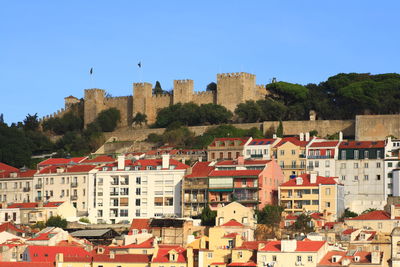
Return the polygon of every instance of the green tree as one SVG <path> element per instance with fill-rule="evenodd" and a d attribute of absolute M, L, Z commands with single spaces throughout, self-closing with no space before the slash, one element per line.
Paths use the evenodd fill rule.
<path fill-rule="evenodd" d="M 360 214 L 365 214 L 370 212 L 378 210 L 375 208 L 369 208 L 365 210 Z"/>
<path fill-rule="evenodd" d="M 257 101 L 257 104 L 260 106 L 261 110 L 261 120 L 266 121 L 277 121 L 286 119 L 286 116 L 288 109 L 283 103 L 283 102 L 269 98 L 268 99 L 262 100 Z"/>
<path fill-rule="evenodd" d="M 163 94 L 164 92 L 159 81 L 156 81 L 155 87 L 153 89 L 153 94 Z"/>
<path fill-rule="evenodd" d="M 79 219 L 79 221 L 85 223 L 90 224 L 91 223 L 89 219 L 87 217 L 83 217 Z"/>
<path fill-rule="evenodd" d="M 279 124 L 277 129 L 276 132 L 277 137 L 281 137 L 282 139 L 283 135 L 283 126 L 282 121 L 279 121 Z"/>
<path fill-rule="evenodd" d="M 25 131 L 31 130 L 29 131 L 34 131 L 38 130 L 39 124 L 39 120 L 36 112 L 34 115 L 32 115 L 28 114 L 24 120 L 23 123 L 23 127 Z"/>
<path fill-rule="evenodd" d="M 264 224 L 271 227 L 274 230 L 278 228 L 282 218 L 283 207 L 279 206 L 270 205 L 266 205 L 261 211 L 256 211 L 257 218 L 257 222 L 260 224 Z"/>
<path fill-rule="evenodd" d="M 208 84 L 206 88 L 206 91 L 215 91 L 213 92 L 217 91 L 217 84 L 214 82 L 212 82 Z"/>
<path fill-rule="evenodd" d="M 342 216 L 342 218 L 350 218 L 357 217 L 358 215 L 358 214 L 352 211 L 348 208 L 346 208 Z"/>
<path fill-rule="evenodd" d="M 199 108 L 200 115 L 200 119 L 202 123 L 217 124 L 226 123 L 231 119 L 233 114 L 223 106 L 211 103 L 207 104 L 204 104 L 200 105 L 200 110 Z"/>
<path fill-rule="evenodd" d="M 292 226 L 292 227 L 294 230 L 303 232 L 307 233 L 313 231 L 313 228 L 311 224 L 311 218 L 309 215 L 302 213 L 297 218 L 295 222 Z"/>
<path fill-rule="evenodd" d="M 307 88 L 301 85 L 284 82 L 276 82 L 266 85 L 266 90 L 270 92 L 271 93 L 269 97 L 273 99 L 279 100 L 284 102 L 283 103 L 287 106 L 289 106 L 293 104 L 300 103 L 306 100 L 309 92 Z"/>
<path fill-rule="evenodd" d="M 210 205 L 206 205 L 203 209 L 201 215 L 200 214 L 201 224 L 203 226 L 215 226 L 215 222 L 217 214 L 216 211 L 212 211 L 209 206 Z"/>
<path fill-rule="evenodd" d="M 235 110 L 235 114 L 239 117 L 242 122 L 253 123 L 251 122 L 256 122 L 260 120 L 262 116 L 262 109 L 255 101 L 251 100 L 244 103 L 242 103 L 238 104 Z"/>
<path fill-rule="evenodd" d="M 121 118 L 119 109 L 114 108 L 110 108 L 108 109 L 100 112 L 95 121 L 99 126 L 101 128 L 102 132 L 110 132 L 114 131 L 117 125 Z"/>
<path fill-rule="evenodd" d="M 49 227 L 58 227 L 64 229 L 67 227 L 67 220 L 62 218 L 61 216 L 51 216 L 46 222 L 46 226 Z"/>
<path fill-rule="evenodd" d="M 0 124 L 0 162 L 19 168 L 25 166 L 30 166 L 31 160 L 32 150 L 33 144 L 31 140 L 27 138 L 23 130 L 14 124 L 13 126 L 9 127 L 5 124 Z"/>
<path fill-rule="evenodd" d="M 132 122 L 136 125 L 140 125 L 141 127 L 143 123 L 147 123 L 147 115 L 139 112 L 133 117 Z"/>

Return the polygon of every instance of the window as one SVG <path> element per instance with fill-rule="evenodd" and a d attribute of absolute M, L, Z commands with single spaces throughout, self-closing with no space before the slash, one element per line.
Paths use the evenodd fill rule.
<path fill-rule="evenodd" d="M 315 161 L 315 167 L 318 168 L 319 166 L 319 161 Z"/>
<path fill-rule="evenodd" d="M 376 168 L 381 168 L 381 163 L 379 162 L 376 163 Z"/>
<path fill-rule="evenodd" d="M 301 262 L 302 260 L 302 256 L 297 256 L 297 262 Z"/>
<path fill-rule="evenodd" d="M 392 167 L 393 166 L 392 162 L 388 162 L 388 167 Z"/>
<path fill-rule="evenodd" d="M 341 159 L 346 159 L 346 151 L 342 151 L 341 154 Z"/>
<path fill-rule="evenodd" d="M 354 163 L 354 169 L 357 169 L 358 167 L 358 163 Z"/>
<path fill-rule="evenodd" d="M 277 256 L 275 255 L 272 256 L 272 261 L 276 261 L 275 262 L 277 261 Z"/>
<path fill-rule="evenodd" d="M 120 209 L 120 216 L 123 217 L 128 217 L 128 209 Z"/>
<path fill-rule="evenodd" d="M 358 181 L 358 176 L 356 176 L 358 175 L 354 176 L 354 180 L 357 181 Z"/>
<path fill-rule="evenodd" d="M 210 260 L 213 256 L 213 253 L 212 252 L 208 252 L 207 255 L 207 256 Z"/>
<path fill-rule="evenodd" d="M 346 167 L 346 163 L 341 163 L 341 164 L 340 168 L 343 169 L 347 168 Z"/>
<path fill-rule="evenodd" d="M 65 177 L 62 177 L 61 182 L 63 184 L 65 184 Z"/>
<path fill-rule="evenodd" d="M 366 181 L 370 180 L 369 179 L 368 175 L 364 175 L 364 180 Z"/>
<path fill-rule="evenodd" d="M 379 180 L 381 180 L 381 176 L 379 175 L 377 175 L 376 179 Z"/>
<path fill-rule="evenodd" d="M 136 195 L 141 195 L 141 189 L 140 188 L 136 188 Z"/>
<path fill-rule="evenodd" d="M 284 154 L 284 150 L 280 150 L 280 155 L 283 156 Z"/>
<path fill-rule="evenodd" d="M 358 159 L 359 157 L 359 151 L 358 150 L 354 150 L 354 159 Z"/>
<path fill-rule="evenodd" d="M 325 194 L 328 195 L 330 195 L 331 191 L 330 188 L 326 188 L 325 190 Z"/>
<path fill-rule="evenodd" d="M 242 179 L 242 186 L 246 186 L 246 179 Z"/>
<path fill-rule="evenodd" d="M 292 164 L 292 168 L 296 168 L 296 160 L 293 160 L 291 164 Z"/>
<path fill-rule="evenodd" d="M 296 150 L 291 150 L 291 154 L 294 155 L 296 154 Z"/>
<path fill-rule="evenodd" d="M 241 258 L 243 257 L 243 255 L 241 251 L 238 252 L 238 257 Z"/>
<path fill-rule="evenodd" d="M 135 206 L 140 206 L 141 204 L 141 199 L 136 199 L 135 204 L 137 205 Z"/>
<path fill-rule="evenodd" d="M 328 209 L 329 208 L 331 207 L 331 203 L 330 202 L 326 202 L 325 205 Z"/>
<path fill-rule="evenodd" d="M 364 151 L 364 158 L 367 159 L 369 158 L 369 151 Z"/>
<path fill-rule="evenodd" d="M 141 183 L 141 177 L 136 177 L 136 184 L 140 185 Z"/>
<path fill-rule="evenodd" d="M 312 205 L 319 205 L 319 200 L 312 200 Z"/>
<path fill-rule="evenodd" d="M 313 261 L 313 257 L 312 256 L 308 256 L 308 262 L 312 262 Z"/>
<path fill-rule="evenodd" d="M 381 152 L 379 149 L 377 152 L 377 158 L 380 159 L 381 157 Z"/>
<path fill-rule="evenodd" d="M 342 175 L 341 178 L 344 182 L 346 179 L 346 175 Z"/>
<path fill-rule="evenodd" d="M 54 184 L 54 178 L 50 178 L 50 184 Z"/>
<path fill-rule="evenodd" d="M 369 164 L 368 163 L 364 163 L 364 168 L 368 168 L 369 166 Z"/>
<path fill-rule="evenodd" d="M 382 229 L 382 225 L 383 227 L 382 223 L 378 223 L 378 229 Z"/>
<path fill-rule="evenodd" d="M 325 162 L 325 167 L 330 167 L 330 162 L 331 161 L 327 160 Z"/>

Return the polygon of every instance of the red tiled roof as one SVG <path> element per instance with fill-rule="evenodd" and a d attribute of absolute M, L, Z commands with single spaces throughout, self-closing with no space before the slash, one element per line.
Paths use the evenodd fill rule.
<path fill-rule="evenodd" d="M 56 254 L 60 253 L 64 253 L 64 257 L 67 256 L 86 257 L 86 256 L 90 257 L 92 255 L 91 254 L 82 248 L 73 246 L 68 247 L 68 246 L 64 247 L 60 246 L 28 246 L 27 249 L 28 249 L 29 257 L 31 262 L 54 262 Z"/>
<path fill-rule="evenodd" d="M 309 146 L 312 147 L 334 147 L 340 142 L 338 141 L 323 141 L 321 142 L 314 142 Z"/>
<path fill-rule="evenodd" d="M 87 159 L 82 162 L 83 163 L 103 163 L 114 162 L 117 160 L 109 156 L 98 156 L 98 157 L 91 159 Z"/>
<path fill-rule="evenodd" d="M 310 142 L 308 141 L 299 141 L 301 140 L 297 137 L 283 137 L 280 142 L 273 147 L 279 147 L 286 143 L 286 142 L 290 142 L 295 145 L 297 146 L 304 147 Z"/>
<path fill-rule="evenodd" d="M 158 166 L 162 166 L 162 159 L 138 159 L 140 160 L 133 161 L 129 160 L 125 160 L 125 167 L 134 167 L 139 166 L 139 170 L 146 170 L 147 166 L 151 166 L 155 167 Z M 171 165 L 175 166 L 175 170 L 180 170 L 189 168 L 189 166 L 181 162 L 174 159 L 170 159 L 169 161 L 170 167 Z M 109 169 L 110 171 L 112 167 L 117 167 L 117 162 L 113 162 L 115 163 L 108 164 L 105 166 L 97 168 L 103 170 L 104 167 L 109 167 L 108 171 Z"/>
<path fill-rule="evenodd" d="M 360 264 L 371 263 L 371 252 L 360 251 L 356 251 L 354 255 L 352 256 L 347 256 L 347 251 L 329 251 L 321 260 L 318 265 L 321 266 L 342 266 L 342 262 L 344 258 L 350 260 L 350 264 L 356 263 L 354 264 Z M 332 261 L 333 256 L 340 256 L 341 258 L 335 262 Z M 355 261 L 355 256 L 356 256 L 360 257 L 358 262 Z"/>
<path fill-rule="evenodd" d="M 54 263 L 52 262 L 33 262 L 35 263 L 29 262 L 1 262 L 1 266 L 4 267 L 54 267 Z"/>
<path fill-rule="evenodd" d="M 231 220 L 221 225 L 221 226 L 230 227 L 243 227 L 243 224 L 240 223 L 233 219 L 231 219 Z"/>
<path fill-rule="evenodd" d="M 121 246 L 110 247 L 110 250 L 115 249 L 135 248 L 153 248 L 154 246 L 154 238 L 150 238 L 138 244 L 132 244 Z"/>
<path fill-rule="evenodd" d="M 316 252 L 327 242 L 325 241 L 296 241 L 297 243 L 296 252 Z M 264 248 L 260 249 L 262 251 L 270 251 L 275 252 L 281 251 L 281 241 L 271 241 L 266 244 Z"/>
<path fill-rule="evenodd" d="M 42 241 L 49 240 L 58 233 L 49 232 L 47 233 L 41 233 L 38 235 L 28 240 L 29 241 Z"/>
<path fill-rule="evenodd" d="M 169 257 L 169 251 L 174 250 L 178 252 L 178 257 L 176 261 L 174 262 L 181 263 L 186 263 L 186 258 L 184 254 L 185 250 L 185 249 L 179 246 L 160 246 L 157 255 L 153 258 L 152 262 L 159 262 L 163 263 L 170 262 Z"/>
<path fill-rule="evenodd" d="M 359 229 L 357 229 L 350 228 L 345 230 L 341 233 L 344 235 L 349 235 L 358 230 Z"/>
<path fill-rule="evenodd" d="M 63 171 L 61 172 L 64 173 L 71 173 L 88 172 L 93 169 L 97 167 L 93 165 L 74 165 L 72 166 L 65 166 L 61 167 Z M 57 173 L 60 168 L 60 166 L 48 166 L 39 171 L 40 174 L 42 174 Z"/>
<path fill-rule="evenodd" d="M 324 224 L 324 228 L 327 229 L 333 229 L 334 225 L 340 223 L 338 222 L 327 222 Z"/>
<path fill-rule="evenodd" d="M 210 265 L 226 265 L 226 263 L 222 262 L 215 262 Z"/>
<path fill-rule="evenodd" d="M 187 178 L 197 178 L 208 177 L 208 174 L 216 167 L 212 166 L 209 166 L 210 162 L 197 162 L 192 168 L 192 173 L 188 175 L 184 176 Z"/>
<path fill-rule="evenodd" d="M 39 202 L 29 202 L 25 203 L 14 203 L 6 207 L 9 208 L 34 208 L 38 207 Z M 65 202 L 60 201 L 58 202 L 48 202 L 43 204 L 43 207 L 57 207 L 64 203 Z"/>
<path fill-rule="evenodd" d="M 33 177 L 37 170 L 30 170 L 22 171 L 17 169 L 17 171 L 4 171 L 0 170 L 0 178 L 20 178 Z M 12 172 L 13 173 L 16 173 L 15 177 L 11 177 Z"/>
<path fill-rule="evenodd" d="M 235 248 L 238 249 L 242 249 L 257 250 L 260 243 L 265 245 L 266 244 L 271 241 L 244 241 L 242 244 L 242 246 Z"/>
<path fill-rule="evenodd" d="M 252 261 L 248 261 L 250 262 L 243 263 L 239 263 L 233 262 L 227 265 L 230 266 L 234 267 L 237 266 L 257 266 L 257 264 Z"/>
<path fill-rule="evenodd" d="M 212 177 L 220 177 L 239 176 L 257 176 L 264 170 L 214 170 L 210 172 L 209 176 Z"/>
<path fill-rule="evenodd" d="M 38 164 L 38 166 L 51 165 L 63 165 L 73 163 L 79 163 L 87 157 L 74 157 L 72 158 L 50 158 L 43 161 Z"/>
<path fill-rule="evenodd" d="M 16 172 L 20 171 L 19 170 L 19 169 L 16 168 L 6 164 L 0 162 L 0 171 Z"/>
<path fill-rule="evenodd" d="M 150 221 L 149 219 L 135 218 L 131 220 L 133 221 L 132 222 L 130 228 L 129 234 L 132 234 L 132 231 L 135 229 L 137 229 L 140 234 L 142 231 L 142 229 L 144 229 L 148 230 L 150 227 Z"/>
<path fill-rule="evenodd" d="M 115 253 L 114 258 L 111 258 L 109 254 L 95 254 L 97 255 L 93 255 L 93 262 L 106 262 L 123 263 L 121 262 L 128 263 L 149 263 L 151 260 L 151 255 L 141 254 L 116 254 Z"/>
<path fill-rule="evenodd" d="M 271 161 L 272 160 L 244 160 L 244 165 L 265 165 Z M 224 160 L 226 161 L 221 161 L 216 164 L 216 166 L 233 165 L 238 165 L 238 161 L 236 160 Z"/>
<path fill-rule="evenodd" d="M 222 237 L 225 238 L 234 238 L 238 235 L 240 234 L 237 233 L 230 233 L 226 234 Z"/>
<path fill-rule="evenodd" d="M 24 233 L 26 232 L 18 228 L 11 222 L 6 222 L 0 225 L 0 232 L 8 231 L 8 230 L 16 232 Z"/>
<path fill-rule="evenodd" d="M 73 240 L 63 240 L 59 242 L 55 245 L 58 246 L 73 246 L 84 247 L 84 245 L 80 243 Z"/>
<path fill-rule="evenodd" d="M 384 148 L 385 146 L 385 141 L 343 141 L 339 146 L 339 148 L 343 149 L 350 148 Z"/>
<path fill-rule="evenodd" d="M 296 182 L 296 178 L 291 179 L 288 181 L 280 185 L 285 187 L 286 186 L 290 187 L 295 186 L 316 186 L 320 184 L 327 185 L 332 185 L 337 184 L 337 183 L 334 178 L 335 177 L 327 177 L 317 176 L 316 183 L 310 183 L 310 174 L 303 174 L 298 177 L 301 177 L 303 179 L 303 183 L 301 185 L 297 185 Z"/>
<path fill-rule="evenodd" d="M 215 147 L 217 141 L 221 142 L 228 141 L 241 141 L 239 145 L 240 146 L 244 145 L 248 140 L 250 138 L 215 138 L 211 144 L 210 143 L 209 147 Z"/>
<path fill-rule="evenodd" d="M 382 210 L 375 210 L 377 211 L 373 211 L 363 214 L 362 214 L 356 217 L 350 218 L 345 219 L 347 220 L 390 220 L 391 217 L 390 214 Z"/>

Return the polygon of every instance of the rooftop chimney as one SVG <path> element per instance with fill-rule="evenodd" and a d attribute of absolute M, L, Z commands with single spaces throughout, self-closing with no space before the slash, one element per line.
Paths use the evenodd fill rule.
<path fill-rule="evenodd" d="M 310 141 L 310 134 L 311 133 L 307 132 L 305 134 L 305 141 L 308 141 L 306 142 Z"/>
<path fill-rule="evenodd" d="M 300 141 L 304 141 L 304 133 L 301 132 L 299 135 L 299 137 Z"/>
<path fill-rule="evenodd" d="M 244 156 L 239 156 L 237 159 L 237 161 L 238 165 L 243 166 L 244 164 Z"/>
<path fill-rule="evenodd" d="M 125 167 L 125 155 L 119 155 L 117 160 L 118 162 L 118 170 L 123 170 Z"/>
<path fill-rule="evenodd" d="M 276 139 L 277 137 L 277 135 L 275 134 L 273 134 L 273 139 Z"/>
<path fill-rule="evenodd" d="M 302 185 L 303 184 L 303 180 L 302 177 L 297 177 L 295 178 L 296 180 L 296 185 Z"/>
<path fill-rule="evenodd" d="M 162 156 L 162 169 L 169 169 L 170 154 L 169 156 L 169 154 L 165 154 L 163 155 Z"/>
<path fill-rule="evenodd" d="M 317 178 L 317 173 L 315 172 L 310 172 L 310 183 L 314 184 L 315 182 L 316 184 Z"/>
<path fill-rule="evenodd" d="M 339 133 L 339 142 L 343 141 L 343 134 L 341 130 Z"/>
<path fill-rule="evenodd" d="M 110 249 L 110 253 L 109 256 L 110 254 L 110 259 L 115 259 L 115 251 L 111 250 Z"/>

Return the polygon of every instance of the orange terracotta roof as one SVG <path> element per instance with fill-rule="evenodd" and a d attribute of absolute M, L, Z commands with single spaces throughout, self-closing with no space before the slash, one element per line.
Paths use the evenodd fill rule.
<path fill-rule="evenodd" d="M 244 165 L 265 165 L 271 161 L 272 160 L 244 160 Z M 216 166 L 234 165 L 238 165 L 238 161 L 236 160 L 224 160 L 226 161 L 221 161 L 217 163 L 216 162 Z"/>
<path fill-rule="evenodd" d="M 54 263 L 52 262 L 15 262 L 1 262 L 1 266 L 4 267 L 54 267 Z"/>
<path fill-rule="evenodd" d="M 264 138 L 262 139 L 252 139 L 252 141 L 247 145 L 271 145 L 278 139 L 268 138 Z"/>
<path fill-rule="evenodd" d="M 212 177 L 218 177 L 237 176 L 257 176 L 264 170 L 214 170 L 210 172 L 209 176 Z"/>
<path fill-rule="evenodd" d="M 48 166 L 39 171 L 40 174 L 47 174 L 54 173 L 58 173 L 59 169 L 62 168 L 62 173 L 71 173 L 88 172 L 93 169 L 97 167 L 93 165 L 73 165 L 71 166 L 62 166 L 64 167 L 56 166 Z"/>
<path fill-rule="evenodd" d="M 359 229 L 357 229 L 350 228 L 345 230 L 341 233 L 344 235 L 349 235 L 358 230 Z"/>
<path fill-rule="evenodd" d="M 185 249 L 179 246 L 159 246 L 159 249 L 156 256 L 153 258 L 152 262 L 156 262 L 165 263 L 170 262 L 169 256 L 169 252 L 172 250 L 173 250 L 177 251 L 178 255 L 178 258 L 173 262 L 180 263 L 186 263 L 186 255 L 184 254 L 185 250 Z"/>
<path fill-rule="evenodd" d="M 25 233 L 26 232 L 18 228 L 11 222 L 6 222 L 0 225 L 0 232 L 9 231 L 9 230 L 12 231 L 21 233 Z"/>
<path fill-rule="evenodd" d="M 339 142 L 340 141 L 323 141 L 321 142 L 314 142 L 309 146 L 312 147 L 336 147 Z"/>
<path fill-rule="evenodd" d="M 92 255 L 81 247 L 72 246 L 68 247 L 68 246 L 64 247 L 60 246 L 28 246 L 27 248 L 29 256 L 31 262 L 54 262 L 56 254 L 61 253 L 63 253 L 65 258 L 65 256 L 89 257 Z"/>
<path fill-rule="evenodd" d="M 7 208 L 34 208 L 38 207 L 39 202 L 27 202 L 25 203 L 14 203 L 8 206 Z M 64 203 L 65 202 L 60 201 L 58 202 L 47 202 L 43 204 L 43 207 L 57 207 Z"/>
<path fill-rule="evenodd" d="M 116 254 L 115 253 L 114 258 L 111 258 L 109 254 L 95 254 L 97 255 L 93 255 L 93 262 L 103 262 L 124 263 L 149 263 L 151 260 L 151 255 L 141 254 Z"/>
<path fill-rule="evenodd" d="M 208 165 L 212 162 L 196 162 L 194 166 L 192 168 L 192 173 L 188 175 L 184 176 L 187 178 L 199 178 L 208 177 L 209 173 L 215 168 L 214 166 L 210 166 Z"/>
<path fill-rule="evenodd" d="M 256 250 L 258 249 L 258 245 L 260 244 L 264 244 L 264 245 L 268 243 L 269 242 L 271 241 L 244 241 L 242 244 L 242 246 L 235 248 L 238 249 L 243 249 Z"/>
<path fill-rule="evenodd" d="M 239 146 L 241 146 L 245 144 L 248 140 L 250 138 L 215 138 L 211 144 L 210 143 L 209 147 L 215 147 L 216 145 L 217 140 L 218 142 L 231 141 L 240 141 L 240 142 Z"/>
<path fill-rule="evenodd" d="M 73 163 L 79 163 L 83 161 L 86 157 L 74 157 L 72 158 L 50 158 L 43 161 L 38 164 L 38 166 L 51 165 L 63 165 Z"/>
<path fill-rule="evenodd" d="M 108 156 L 98 156 L 95 158 L 91 159 L 87 159 L 82 162 L 83 163 L 103 163 L 114 162 L 117 160 L 112 157 Z"/>
<path fill-rule="evenodd" d="M 19 170 L 19 169 L 16 168 L 6 164 L 0 162 L 0 171 L 16 172 L 20 171 Z"/>
<path fill-rule="evenodd" d="M 350 256 L 347 255 L 347 251 L 329 251 L 321 260 L 318 265 L 321 266 L 342 266 L 342 262 L 344 259 L 348 259 L 350 264 L 356 264 L 354 265 L 361 264 L 359 265 L 371 263 L 371 252 L 360 251 L 356 251 L 354 255 Z M 333 262 L 333 256 L 339 256 L 340 258 L 335 262 Z M 357 255 L 359 259 L 356 263 L 355 258 Z"/>
<path fill-rule="evenodd" d="M 299 141 L 301 140 L 297 137 L 283 137 L 280 142 L 273 147 L 279 147 L 288 142 L 289 142 L 297 146 L 302 147 L 306 147 L 306 145 L 311 141 Z"/>
<path fill-rule="evenodd" d="M 130 235 L 134 233 L 131 232 L 135 229 L 138 230 L 139 233 L 141 233 L 143 228 L 144 229 L 149 230 L 150 226 L 150 219 L 134 218 L 132 221 L 129 233 Z"/>

